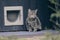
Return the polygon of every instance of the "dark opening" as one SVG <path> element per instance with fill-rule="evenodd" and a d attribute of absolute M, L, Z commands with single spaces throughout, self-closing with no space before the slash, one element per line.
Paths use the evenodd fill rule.
<path fill-rule="evenodd" d="M 7 17 L 8 21 L 13 22 L 15 22 L 17 19 L 20 12 L 19 10 L 10 10 L 8 11 L 7 12 Z"/>

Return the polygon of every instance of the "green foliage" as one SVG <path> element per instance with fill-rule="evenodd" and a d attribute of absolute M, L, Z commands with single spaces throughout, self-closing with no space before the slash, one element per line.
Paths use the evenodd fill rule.
<path fill-rule="evenodd" d="M 60 0 L 49 0 L 52 4 L 59 5 L 60 7 L 60 4 L 57 2 Z"/>
<path fill-rule="evenodd" d="M 60 26 L 60 24 L 58 22 L 59 18 L 57 21 L 57 18 L 56 21 L 52 20 L 54 17 L 58 18 L 60 17 L 60 10 L 58 6 L 60 6 L 59 1 L 60 0 L 49 0 L 50 2 L 51 3 L 55 5 L 55 8 L 51 7 L 53 6 L 48 5 L 48 7 L 54 11 L 56 12 L 54 13 L 52 13 L 50 17 L 50 21 L 55 24 L 54 26 L 56 30 L 60 30 L 60 29 L 55 26 L 56 24 L 59 28 Z"/>
<path fill-rule="evenodd" d="M 52 3 L 55 4 L 57 2 L 54 0 L 48 0 Z"/>

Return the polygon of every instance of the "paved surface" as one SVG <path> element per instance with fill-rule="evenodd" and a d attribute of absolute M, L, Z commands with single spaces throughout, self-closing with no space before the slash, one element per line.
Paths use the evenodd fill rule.
<path fill-rule="evenodd" d="M 42 35 L 46 35 L 44 34 L 48 32 L 49 34 L 49 32 L 53 34 L 59 34 L 59 32 L 58 31 L 50 30 L 43 30 L 45 31 L 33 32 L 26 32 L 24 31 L 20 32 L 22 31 L 18 32 L 0 32 L 0 36 L 10 36 L 15 35 L 26 36 L 32 36 L 36 35 L 37 37 L 37 35 L 41 36 Z"/>
<path fill-rule="evenodd" d="M 51 34 L 54 35 L 54 38 L 56 34 L 57 35 L 60 34 L 58 31 L 50 30 L 43 30 L 45 31 L 33 32 L 24 32 L 26 31 L 20 32 L 0 32 L 0 40 L 52 40 L 51 36 L 50 38 L 49 36 L 48 39 L 46 35 L 50 34 L 49 35 Z M 57 36 L 56 37 L 58 37 L 58 40 L 60 40 L 59 37 L 60 39 L 60 37 Z"/>

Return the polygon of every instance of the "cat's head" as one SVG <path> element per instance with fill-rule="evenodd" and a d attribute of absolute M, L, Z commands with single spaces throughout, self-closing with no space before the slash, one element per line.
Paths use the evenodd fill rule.
<path fill-rule="evenodd" d="M 33 18 L 35 18 L 37 13 L 37 9 L 35 10 L 28 9 L 28 17 Z"/>

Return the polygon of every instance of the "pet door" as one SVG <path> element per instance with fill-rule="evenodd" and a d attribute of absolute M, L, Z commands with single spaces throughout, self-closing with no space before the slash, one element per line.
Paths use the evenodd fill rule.
<path fill-rule="evenodd" d="M 23 25 L 23 7 L 21 6 L 12 6 L 8 7 L 4 7 L 4 22 L 5 26 L 16 25 Z"/>
<path fill-rule="evenodd" d="M 17 20 L 19 13 L 19 11 L 15 10 L 17 11 L 10 10 L 12 11 L 7 11 L 7 20 L 11 22 L 15 22 Z"/>

